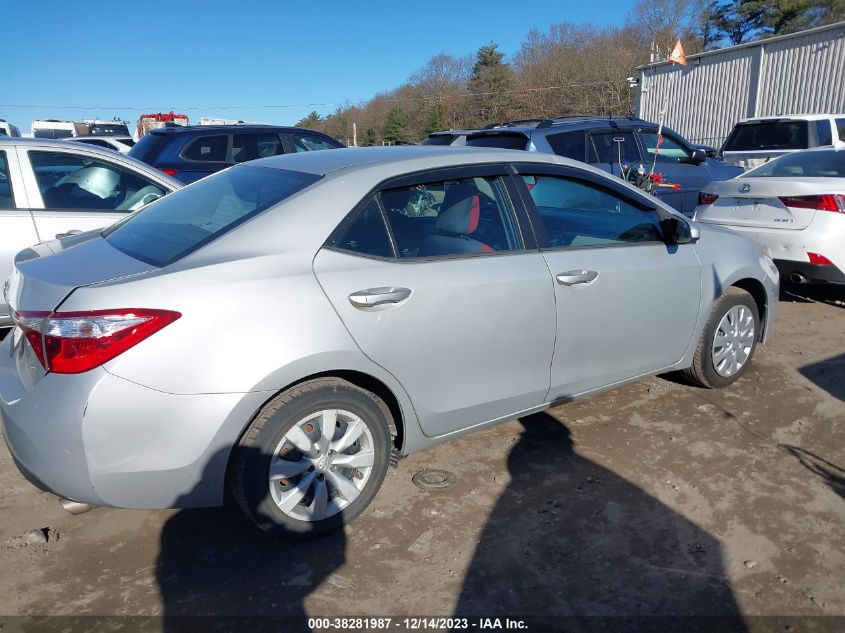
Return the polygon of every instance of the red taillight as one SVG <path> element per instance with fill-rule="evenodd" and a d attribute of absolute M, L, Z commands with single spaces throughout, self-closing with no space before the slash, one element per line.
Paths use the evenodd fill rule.
<path fill-rule="evenodd" d="M 811 264 L 827 266 L 834 266 L 833 262 L 824 256 L 816 253 L 808 252 L 809 260 Z"/>
<path fill-rule="evenodd" d="M 81 373 L 102 365 L 137 344 L 180 317 L 181 313 L 164 310 L 140 309 L 119 309 L 81 312 L 17 312 L 13 314 L 15 322 L 21 329 L 44 368 L 51 372 L 69 374 Z"/>
<path fill-rule="evenodd" d="M 839 194 L 822 194 L 817 195 L 782 197 L 779 198 L 782 203 L 788 207 L 845 213 L 845 195 Z"/>
<path fill-rule="evenodd" d="M 706 205 L 713 204 L 719 197 L 718 195 L 702 191 L 698 194 L 698 203 L 701 205 Z"/>
<path fill-rule="evenodd" d="M 172 177 L 175 176 L 178 171 L 179 170 L 173 169 L 160 169 L 160 171 L 161 171 L 167 175 Z"/>

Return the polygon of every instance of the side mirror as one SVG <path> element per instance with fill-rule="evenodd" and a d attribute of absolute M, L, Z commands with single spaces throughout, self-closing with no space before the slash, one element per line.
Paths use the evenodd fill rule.
<path fill-rule="evenodd" d="M 694 148 L 689 160 L 691 164 L 698 165 L 705 162 L 707 157 L 706 151 L 701 148 Z"/>
<path fill-rule="evenodd" d="M 672 245 L 689 244 L 697 242 L 700 238 L 700 228 L 694 223 L 690 223 L 682 219 L 672 216 L 661 221 L 661 225 L 665 242 Z"/>

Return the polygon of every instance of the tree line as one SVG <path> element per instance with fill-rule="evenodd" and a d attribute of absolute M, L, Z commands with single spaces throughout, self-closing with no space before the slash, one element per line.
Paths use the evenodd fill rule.
<path fill-rule="evenodd" d="M 533 29 L 526 34 L 519 49 L 507 60 L 494 41 L 480 47 L 474 54 L 461 57 L 441 53 L 431 58 L 401 86 L 376 95 L 362 104 L 346 103 L 324 118 L 314 110 L 295 125 L 319 130 L 352 145 L 354 123 L 359 146 L 418 142 L 431 132 L 446 129 L 471 129 L 507 121 L 579 114 L 600 115 L 629 115 L 633 105 L 633 90 L 626 78 L 633 76 L 635 66 L 665 57 L 679 36 L 688 55 L 845 20 L 845 0 L 636 0 L 622 26 L 612 27 L 562 22 L 544 31 Z"/>

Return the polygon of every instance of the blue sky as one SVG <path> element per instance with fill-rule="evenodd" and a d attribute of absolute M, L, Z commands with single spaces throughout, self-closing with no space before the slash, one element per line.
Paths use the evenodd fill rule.
<path fill-rule="evenodd" d="M 43 4 L 14 0 L 4 6 L 4 23 L 22 27 L 3 30 L 7 54 L 0 94 L 0 116 L 28 132 L 33 118 L 75 119 L 118 116 L 134 122 L 141 113 L 174 110 L 188 114 L 193 122 L 203 115 L 291 125 L 314 108 L 323 115 L 334 110 L 336 105 L 347 100 L 355 103 L 403 83 L 432 56 L 441 52 L 465 56 L 492 40 L 509 56 L 517 50 L 525 34 L 533 27 L 542 29 L 563 21 L 621 24 L 631 2 L 614 1 L 570 2 L 547 0 L 462 0 L 323 2 L 237 0 L 146 2 L 118 0 L 52 1 Z M 279 109 L 267 105 L 294 105 Z"/>

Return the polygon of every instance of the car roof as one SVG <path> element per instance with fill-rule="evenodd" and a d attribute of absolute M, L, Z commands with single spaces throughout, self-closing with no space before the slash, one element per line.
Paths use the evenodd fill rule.
<path fill-rule="evenodd" d="M 845 117 L 845 114 L 785 114 L 783 115 L 774 115 L 753 117 L 742 119 L 738 123 L 769 121 L 786 120 L 823 120 L 835 117 Z"/>
<path fill-rule="evenodd" d="M 522 120 L 504 123 L 500 125 L 491 126 L 472 132 L 472 134 L 480 134 L 502 132 L 527 132 L 546 129 L 586 129 L 598 126 L 639 125 L 646 125 L 655 126 L 656 124 L 636 117 L 575 115 L 564 117 Z"/>
<path fill-rule="evenodd" d="M 300 130 L 312 132 L 312 130 L 308 130 L 291 126 L 283 126 L 264 124 L 233 124 L 229 125 L 193 125 L 189 126 L 173 125 L 165 127 L 155 128 L 150 129 L 147 134 L 191 134 L 214 133 L 236 133 L 246 131 L 285 131 Z"/>
<path fill-rule="evenodd" d="M 485 163 L 526 162 L 547 163 L 586 166 L 580 163 L 549 154 L 494 148 L 468 148 L 447 146 L 411 145 L 412 146 L 346 148 L 286 154 L 250 161 L 248 165 L 290 170 L 322 175 L 343 171 L 348 172 L 383 167 L 385 175 L 407 173 L 417 170 Z"/>

